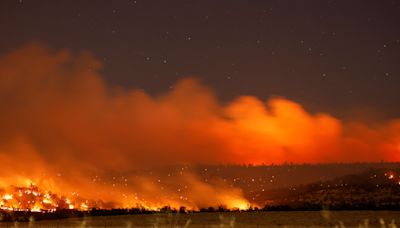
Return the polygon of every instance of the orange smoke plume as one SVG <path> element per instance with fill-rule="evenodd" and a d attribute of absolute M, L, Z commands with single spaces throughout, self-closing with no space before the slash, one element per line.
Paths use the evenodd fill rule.
<path fill-rule="evenodd" d="M 148 194 L 162 191 L 157 181 L 146 177 L 129 186 L 117 188 L 93 181 L 96 174 L 125 173 L 128 182 L 133 180 L 129 175 L 137 169 L 152 166 L 175 164 L 281 163 L 286 162 L 306 163 L 322 162 L 377 161 L 383 160 L 398 161 L 400 157 L 400 119 L 370 126 L 356 120 L 346 123 L 326 113 L 309 113 L 298 103 L 282 98 L 273 98 L 265 102 L 251 96 L 241 96 L 226 105 L 220 104 L 211 90 L 192 78 L 183 79 L 177 83 L 174 89 L 158 96 L 152 96 L 141 90 L 129 89 L 106 85 L 99 73 L 102 64 L 89 53 L 74 54 L 67 50 L 53 51 L 41 44 L 32 44 L 0 57 L 0 159 L 2 166 L 0 186 L 18 185 L 30 180 L 46 180 L 44 184 L 55 192 L 73 192 L 76 187 L 87 196 L 109 200 L 124 197 L 130 205 L 142 203 L 156 207 L 163 202 L 197 208 L 212 204 L 195 193 L 198 188 L 212 196 L 207 198 L 219 204 L 226 204 L 232 207 L 242 207 L 247 204 L 239 189 L 221 191 L 225 187 L 220 183 L 204 183 L 193 175 L 185 175 L 174 178 L 171 182 L 185 183 L 193 188 L 190 195 L 185 196 L 170 189 L 164 189 L 172 198 L 163 198 L 151 203 L 147 198 Z M 126 194 L 134 191 L 145 198 L 132 197 Z M 123 206 L 127 205 L 118 201 Z"/>

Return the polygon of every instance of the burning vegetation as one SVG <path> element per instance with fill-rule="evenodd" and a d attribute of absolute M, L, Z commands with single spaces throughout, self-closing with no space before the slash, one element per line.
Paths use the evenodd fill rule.
<path fill-rule="evenodd" d="M 173 164 L 279 164 L 289 161 L 297 163 L 382 161 L 398 161 L 400 152 L 400 120 L 396 119 L 370 126 L 356 121 L 342 121 L 326 113 L 310 113 L 294 101 L 277 97 L 264 101 L 252 96 L 241 96 L 226 104 L 221 104 L 211 90 L 193 78 L 180 80 L 169 92 L 155 96 L 138 89 L 128 89 L 106 84 L 99 73 L 102 64 L 89 53 L 74 54 L 67 50 L 54 51 L 40 44 L 31 44 L 0 57 L 0 161 L 3 169 L 0 175 L 1 209 L 8 210 L 50 211 L 60 209 L 119 208 L 141 207 L 156 209 L 169 205 L 174 208 L 184 207 L 192 210 L 223 205 L 229 208 L 247 209 L 254 198 L 246 198 L 243 188 L 230 183 L 222 178 L 204 178 L 185 168 L 166 174 L 161 178 L 148 172 L 138 171 L 151 167 L 157 168 Z M 36 185 L 19 181 L 27 178 L 34 181 Z M 252 178 L 255 183 L 260 178 Z"/>
<path fill-rule="evenodd" d="M 215 180 L 211 180 L 207 183 L 200 180 L 191 174 L 184 174 L 181 170 L 179 174 L 171 172 L 166 176 L 151 177 L 142 175 L 129 178 L 124 177 L 119 180 L 114 177 L 109 180 L 104 179 L 97 176 L 97 179 L 89 180 L 87 184 L 88 188 L 81 187 L 76 189 L 81 191 L 70 191 L 65 189 L 58 192 L 43 188 L 36 184 L 32 183 L 25 187 L 18 187 L 12 186 L 4 188 L 0 190 L 0 209 L 10 211 L 43 212 L 53 212 L 68 209 L 80 211 L 88 211 L 94 209 L 134 208 L 149 211 L 159 211 L 166 207 L 172 210 L 179 210 L 182 206 L 186 210 L 197 211 L 203 208 L 213 207 L 216 208 L 221 207 L 227 210 L 247 210 L 250 206 L 250 202 L 244 198 L 242 191 L 238 188 L 225 185 Z M 137 183 L 130 187 L 131 182 Z M 75 185 L 68 188 L 73 189 Z"/>
<path fill-rule="evenodd" d="M 28 187 L 16 187 L 12 186 L 6 189 L 0 191 L 2 197 L 0 200 L 0 209 L 4 210 L 13 211 L 45 212 L 55 212 L 56 210 L 69 209 L 74 209 L 82 211 L 86 211 L 92 208 L 100 208 L 104 207 L 104 203 L 100 202 L 81 198 L 78 193 L 73 193 L 69 196 L 60 196 L 50 191 L 43 190 L 41 189 L 33 183 Z"/>
<path fill-rule="evenodd" d="M 88 199 L 76 192 L 71 192 L 64 194 L 57 194 L 49 190 L 44 190 L 32 182 L 27 187 L 11 187 L 1 190 L 0 209 L 4 211 L 23 212 L 52 212 L 69 210 L 86 212 L 95 210 L 96 213 L 110 213 L 106 210 L 115 210 L 115 208 L 126 208 L 121 213 L 135 213 L 161 211 L 213 211 L 262 209 L 267 210 L 317 210 L 325 208 L 338 209 L 393 209 L 400 208 L 400 188 L 399 163 L 374 163 L 359 165 L 355 164 L 319 165 L 251 166 L 213 166 L 201 167 L 189 171 L 197 174 L 197 178 L 190 179 L 185 173 L 185 169 L 177 168 L 173 171 L 164 169 L 151 171 L 151 177 L 138 176 L 128 181 L 124 178 L 111 178 L 113 182 L 103 182 L 118 188 L 121 182 L 130 184 L 132 180 L 138 183 L 146 182 L 142 190 L 131 188 L 123 193 L 109 197 L 124 204 L 118 204 Z M 304 173 L 311 170 L 319 175 L 312 177 L 314 181 L 300 180 L 296 185 L 294 180 L 303 178 Z M 359 173 L 337 177 L 330 174 L 341 169 L 345 173 Z M 225 184 L 216 184 L 216 174 Z M 241 178 L 231 176 L 239 173 L 241 174 Z M 97 185 L 99 191 L 101 191 L 101 185 Z M 103 178 L 97 177 L 96 182 Z M 365 169 L 360 174 L 360 168 Z M 162 195 L 156 194 L 162 191 Z M 260 176 L 261 172 L 265 176 Z"/>

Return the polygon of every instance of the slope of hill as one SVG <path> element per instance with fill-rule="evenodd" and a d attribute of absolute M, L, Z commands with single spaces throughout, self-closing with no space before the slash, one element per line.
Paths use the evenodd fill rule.
<path fill-rule="evenodd" d="M 400 209 L 400 169 L 372 169 L 360 174 L 355 174 L 338 177 L 328 181 L 320 181 L 309 184 L 296 186 L 291 188 L 284 188 L 266 191 L 261 194 L 263 198 L 261 199 L 266 205 L 266 209 L 275 210 L 283 209 L 287 210 L 291 209 L 300 210 L 318 210 L 323 209 L 346 210 L 396 210 Z"/>

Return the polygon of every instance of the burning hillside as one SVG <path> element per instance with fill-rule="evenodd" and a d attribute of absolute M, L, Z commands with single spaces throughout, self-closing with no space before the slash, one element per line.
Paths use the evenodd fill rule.
<path fill-rule="evenodd" d="M 0 209 L 14 211 L 26 211 L 39 212 L 43 211 L 48 212 L 52 212 L 58 209 L 70 209 L 87 210 L 92 207 L 95 208 L 100 206 L 95 202 L 86 200 L 79 198 L 79 194 L 72 194 L 72 196 L 68 198 L 63 196 L 59 196 L 51 192 L 47 191 L 42 191 L 39 187 L 32 183 L 29 187 L 14 187 L 12 186 L 5 190 L 1 190 L 2 198 L 0 201 Z"/>
<path fill-rule="evenodd" d="M 399 160 L 400 142 L 400 123 L 399 119 L 368 125 L 355 121 L 342 121 L 326 113 L 309 113 L 299 104 L 290 100 L 276 97 L 264 102 L 253 96 L 241 96 L 226 104 L 221 104 L 211 90 L 193 78 L 180 80 L 170 91 L 155 97 L 139 89 L 126 89 L 106 84 L 99 73 L 102 64 L 89 53 L 74 54 L 67 50 L 54 51 L 40 44 L 32 44 L 0 57 L 0 160 L 2 167 L 0 182 L 2 207 L 6 209 L 16 208 L 20 210 L 53 210 L 57 208 L 132 207 L 139 205 L 150 208 L 158 208 L 166 205 L 196 209 L 211 206 L 225 205 L 229 208 L 245 208 L 249 206 L 242 189 L 228 184 L 219 178 L 204 180 L 186 168 L 161 179 L 149 173 L 137 173 L 141 168 L 160 167 L 173 164 L 264 164 L 290 162 L 300 163 Z M 26 184 L 26 179 L 33 180 L 37 185 Z"/>

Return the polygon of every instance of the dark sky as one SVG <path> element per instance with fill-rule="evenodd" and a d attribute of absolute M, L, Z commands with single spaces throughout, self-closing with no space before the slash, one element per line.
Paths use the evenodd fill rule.
<path fill-rule="evenodd" d="M 31 41 L 39 41 L 55 49 L 66 48 L 78 51 L 89 50 L 104 62 L 103 74 L 108 83 L 120 85 L 129 88 L 141 88 L 153 94 L 164 92 L 179 79 L 188 76 L 196 76 L 215 90 L 222 102 L 243 94 L 254 95 L 262 99 L 277 95 L 292 99 L 302 104 L 310 111 L 326 111 L 343 118 L 366 109 L 369 114 L 387 118 L 400 117 L 400 1 L 388 1 L 345 0 L 341 1 L 245 0 L 173 1 L 157 0 L 95 0 L 58 1 L 50 0 L 0 0 L 0 52 L 5 53 Z"/>

